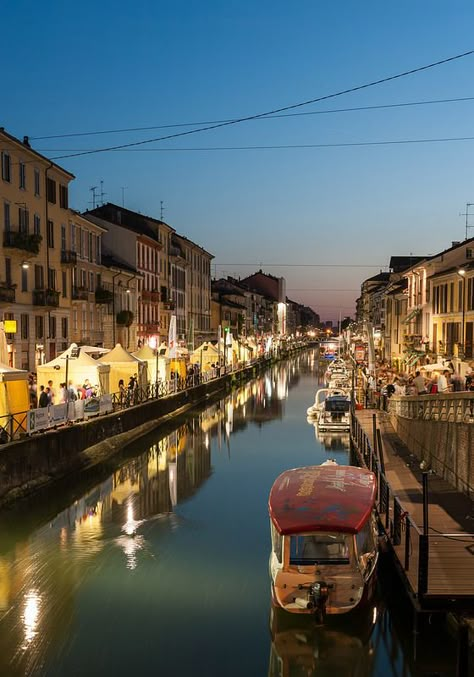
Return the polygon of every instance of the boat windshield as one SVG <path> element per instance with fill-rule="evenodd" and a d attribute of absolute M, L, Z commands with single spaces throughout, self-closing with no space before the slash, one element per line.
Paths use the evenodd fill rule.
<path fill-rule="evenodd" d="M 332 564 L 349 564 L 349 535 L 341 533 L 333 533 L 323 532 L 323 533 L 300 535 L 292 535 L 290 538 L 290 565 Z"/>
<path fill-rule="evenodd" d="M 350 408 L 350 401 L 346 399 L 332 399 L 328 398 L 325 403 L 325 410 L 332 413 L 344 413 L 349 412 Z"/>

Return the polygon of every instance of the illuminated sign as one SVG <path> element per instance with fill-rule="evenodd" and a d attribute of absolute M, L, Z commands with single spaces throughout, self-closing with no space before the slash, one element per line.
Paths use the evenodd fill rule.
<path fill-rule="evenodd" d="M 17 321 L 15 320 L 4 320 L 3 325 L 3 326 L 5 333 L 12 334 L 16 333 L 17 329 Z"/>

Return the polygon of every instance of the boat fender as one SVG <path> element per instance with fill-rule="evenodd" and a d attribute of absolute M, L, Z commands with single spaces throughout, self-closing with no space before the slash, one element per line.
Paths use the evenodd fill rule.
<path fill-rule="evenodd" d="M 294 598 L 294 603 L 298 606 L 304 609 L 310 609 L 312 606 L 311 602 L 307 599 L 305 598 L 298 597 Z"/>

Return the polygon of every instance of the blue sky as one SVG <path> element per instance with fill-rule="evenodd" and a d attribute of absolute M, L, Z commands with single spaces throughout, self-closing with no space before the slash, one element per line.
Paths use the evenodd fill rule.
<path fill-rule="evenodd" d="M 34 148 L 52 158 L 78 151 L 141 141 L 194 128 L 189 126 L 49 139 L 39 137 L 233 119 L 273 110 L 378 80 L 474 49 L 474 3 L 466 0 L 400 0 L 395 3 L 309 0 L 169 1 L 38 3 L 17 0 L 2 7 L 2 47 L 3 51 L 1 125 L 14 136 L 30 135 Z M 93 205 L 90 186 L 102 186 L 106 199 L 159 218 L 162 200 L 165 220 L 178 231 L 215 255 L 213 274 L 244 276 L 261 267 L 265 272 L 286 277 L 288 296 L 313 307 L 326 320 L 353 313 L 361 281 L 387 265 L 391 255 L 432 254 L 465 237 L 465 204 L 474 201 L 471 140 L 386 145 L 244 150 L 243 146 L 329 144 L 474 137 L 474 100 L 296 116 L 252 121 L 141 146 L 141 150 L 99 153 L 56 160 L 77 177 L 71 188 L 71 206 L 82 211 Z M 295 110 L 299 113 L 469 97 L 473 97 L 474 54 L 433 69 Z M 201 150 L 222 147 L 241 147 L 237 150 Z"/>

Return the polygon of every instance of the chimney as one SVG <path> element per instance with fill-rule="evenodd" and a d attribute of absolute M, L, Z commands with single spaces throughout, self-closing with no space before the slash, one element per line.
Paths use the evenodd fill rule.
<path fill-rule="evenodd" d="M 25 135 L 23 138 L 23 142 L 25 146 L 30 147 L 29 137 Z"/>

